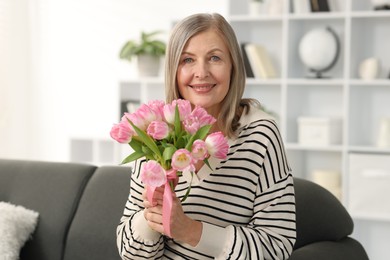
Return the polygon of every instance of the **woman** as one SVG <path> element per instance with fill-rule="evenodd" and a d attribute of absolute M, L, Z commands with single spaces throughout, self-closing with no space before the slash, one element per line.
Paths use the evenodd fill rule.
<path fill-rule="evenodd" d="M 166 64 L 166 91 L 167 103 L 179 98 L 189 100 L 192 105 L 200 105 L 218 120 L 211 131 L 222 131 L 229 139 L 230 149 L 226 160 L 210 160 L 213 172 L 202 162 L 196 165 L 197 174 L 192 181 L 192 188 L 189 196 L 182 204 L 180 200 L 184 195 L 191 181 L 184 173 L 180 179 L 175 191 L 171 216 L 171 238 L 163 234 L 161 201 L 163 188 L 159 189 L 155 198 L 160 202 L 153 206 L 146 198 L 143 185 L 139 179 L 140 168 L 143 161 L 138 162 L 132 175 L 130 195 L 117 230 L 117 243 L 122 259 L 287 259 L 291 253 L 296 239 L 295 222 L 295 205 L 293 180 L 277 125 L 270 116 L 261 111 L 259 103 L 251 99 L 242 99 L 245 83 L 245 71 L 239 45 L 233 30 L 224 18 L 218 14 L 195 14 L 178 23 L 173 30 L 167 47 Z"/>

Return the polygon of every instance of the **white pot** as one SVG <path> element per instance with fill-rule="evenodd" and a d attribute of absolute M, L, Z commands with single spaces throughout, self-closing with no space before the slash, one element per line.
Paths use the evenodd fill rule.
<path fill-rule="evenodd" d="M 379 74 L 380 68 L 380 63 L 378 59 L 372 57 L 364 60 L 360 63 L 359 70 L 359 75 L 361 79 L 367 80 L 371 80 L 377 78 Z"/>
<path fill-rule="evenodd" d="M 137 57 L 138 59 L 137 63 L 138 67 L 138 72 L 140 77 L 155 77 L 159 76 L 160 68 L 160 64 L 161 60 L 160 57 L 158 57 L 150 55 L 140 55 Z"/>
<path fill-rule="evenodd" d="M 385 117 L 381 119 L 379 129 L 379 133 L 377 141 L 377 146 L 380 147 L 386 148 L 390 147 L 390 118 L 387 118 Z"/>
<path fill-rule="evenodd" d="M 255 16 L 266 13 L 265 12 L 265 3 L 263 2 L 256 1 L 250 0 L 249 5 L 249 15 Z"/>

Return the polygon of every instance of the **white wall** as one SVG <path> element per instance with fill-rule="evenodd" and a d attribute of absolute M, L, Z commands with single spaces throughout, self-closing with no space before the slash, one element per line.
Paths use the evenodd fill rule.
<path fill-rule="evenodd" d="M 27 148 L 31 145 L 30 127 L 33 115 L 25 108 L 30 107 L 30 101 L 29 96 L 31 92 L 30 84 L 31 74 L 29 70 L 31 64 L 29 38 L 30 40 L 28 20 L 29 21 L 28 5 L 23 1 L 14 1 L 0 0 L 0 157 L 27 157 L 31 155 Z"/>
<path fill-rule="evenodd" d="M 46 0 L 24 0 L 16 1 L 0 0 L 0 7 L 7 11 L 6 15 L 0 10 L 0 21 L 5 20 L 6 32 L 12 31 L 12 35 L 1 39 L 0 58 L 11 50 L 6 58 L 0 60 L 1 72 L 5 66 L 10 72 L 0 74 L 1 91 L 0 96 L 0 157 L 7 158 L 36 159 L 58 161 L 67 161 L 69 157 L 69 140 L 73 137 L 107 137 L 112 124 L 117 121 L 118 109 L 118 84 L 120 80 L 137 77 L 134 64 L 119 60 L 118 53 L 124 42 L 131 38 L 138 38 L 141 30 L 150 31 L 158 29 L 167 32 L 161 37 L 166 40 L 173 21 L 196 12 L 218 12 L 224 15 L 228 12 L 226 0 L 172 0 L 168 1 L 152 0 L 70 0 L 66 1 Z"/>

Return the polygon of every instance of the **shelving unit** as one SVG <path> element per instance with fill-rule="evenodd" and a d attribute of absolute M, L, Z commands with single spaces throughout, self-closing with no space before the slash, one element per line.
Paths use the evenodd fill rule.
<path fill-rule="evenodd" d="M 349 209 L 351 174 L 357 174 L 350 171 L 350 156 L 356 153 L 366 155 L 385 155 L 390 161 L 390 148 L 377 147 L 376 142 L 379 130 L 379 122 L 382 117 L 390 118 L 390 51 L 390 11 L 374 11 L 370 0 L 342 0 L 334 1 L 338 9 L 330 12 L 297 14 L 293 12 L 293 1 L 283 0 L 283 13 L 276 15 L 261 14 L 257 16 L 249 15 L 249 0 L 245 2 L 230 0 L 229 5 L 230 22 L 235 30 L 240 42 L 253 42 L 261 44 L 266 48 L 279 74 L 278 78 L 271 80 L 249 79 L 245 95 L 259 99 L 267 108 L 277 113 L 280 126 L 293 171 L 295 176 L 310 179 L 312 171 L 319 169 L 337 171 L 341 172 L 342 188 L 342 202 Z M 298 52 L 299 43 L 306 32 L 312 29 L 331 26 L 339 37 L 341 49 L 337 64 L 324 74 L 330 78 L 316 79 L 308 79 L 308 71 L 300 60 Z M 342 119 L 342 140 L 340 144 L 324 146 L 311 146 L 298 143 L 298 125 L 297 120 L 299 116 L 318 116 L 337 117 Z M 385 249 L 376 247 L 386 241 L 390 227 L 390 217 L 363 211 L 357 212 L 350 211 L 351 215 L 358 220 L 355 229 L 357 238 L 364 243 L 372 259 L 384 259 Z M 381 70 L 377 80 L 360 80 L 358 70 L 360 62 L 369 57 L 380 58 Z M 377 199 L 381 200 L 390 198 L 389 192 L 379 190 Z M 390 179 L 390 169 L 383 170 L 389 174 L 387 181 Z M 366 190 L 362 186 L 362 194 Z M 375 226 L 370 232 L 365 232 Z"/>

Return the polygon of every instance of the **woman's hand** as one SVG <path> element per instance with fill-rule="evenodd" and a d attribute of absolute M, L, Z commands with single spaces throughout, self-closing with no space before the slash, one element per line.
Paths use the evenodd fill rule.
<path fill-rule="evenodd" d="M 150 228 L 162 234 L 164 234 L 164 230 L 162 222 L 162 204 L 164 188 L 163 186 L 155 189 L 154 197 L 153 197 L 155 201 L 154 205 L 150 202 L 148 201 L 146 193 L 146 188 L 142 194 L 143 198 L 143 203 L 145 208 L 144 213 L 144 217 L 147 221 Z"/>
<path fill-rule="evenodd" d="M 170 224 L 171 234 L 172 238 L 186 243 L 192 246 L 196 246 L 200 239 L 202 232 L 202 223 L 194 220 L 189 217 L 184 213 L 180 199 L 176 197 L 176 195 L 173 191 L 172 196 L 172 207 Z M 164 235 L 164 228 L 162 222 L 162 209 L 164 188 L 163 186 L 155 189 L 154 198 L 156 205 L 152 205 L 152 203 L 147 200 L 146 189 L 143 194 L 143 203 L 145 208 L 144 212 L 144 216 L 147 221 L 150 228 Z"/>
<path fill-rule="evenodd" d="M 172 198 L 173 204 L 172 202 L 171 222 L 170 222 L 172 238 L 186 243 L 194 247 L 198 244 L 202 233 L 202 222 L 194 220 L 187 216 L 184 212 L 179 198 L 177 198 L 174 192 Z"/>

